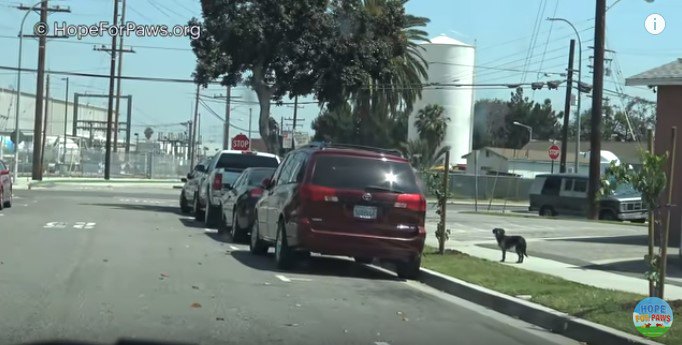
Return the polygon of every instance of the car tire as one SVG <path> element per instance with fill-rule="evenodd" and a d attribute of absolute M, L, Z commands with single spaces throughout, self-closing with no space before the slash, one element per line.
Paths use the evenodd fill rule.
<path fill-rule="evenodd" d="M 281 221 L 278 224 L 275 246 L 275 259 L 277 268 L 282 269 L 290 269 L 293 265 L 295 261 L 295 254 L 293 250 L 288 246 L 286 232 L 284 225 Z"/>
<path fill-rule="evenodd" d="M 4 190 L 2 189 L 0 189 L 0 210 L 4 210 L 3 209 L 5 205 L 4 198 Z"/>
<path fill-rule="evenodd" d="M 204 220 L 206 227 L 211 228 L 215 227 L 219 224 L 220 218 L 221 207 L 217 206 L 212 206 L 209 200 L 204 212 Z"/>
<path fill-rule="evenodd" d="M 404 262 L 398 262 L 396 266 L 397 266 L 397 274 L 399 278 L 404 279 L 416 279 L 419 277 L 421 262 L 421 255 L 416 258 L 412 260 Z"/>
<path fill-rule="evenodd" d="M 202 212 L 200 208 L 198 195 L 195 194 L 194 199 L 194 204 L 193 208 L 194 213 L 194 217 L 196 221 L 203 221 L 204 217 L 204 212 Z"/>
<path fill-rule="evenodd" d="M 551 206 L 542 206 L 539 211 L 539 216 L 547 217 L 548 216 L 556 216 L 556 212 L 554 210 Z"/>
<path fill-rule="evenodd" d="M 373 258 L 369 257 L 354 257 L 354 259 L 357 263 L 366 264 L 370 264 L 373 262 Z"/>
<path fill-rule="evenodd" d="M 245 229 L 240 228 L 237 221 L 237 213 L 236 208 L 233 212 L 232 221 L 231 232 L 230 232 L 232 240 L 234 243 L 238 243 L 244 241 Z"/>
<path fill-rule="evenodd" d="M 226 220 L 224 214 L 221 209 L 220 216 L 220 220 L 217 227 L 218 234 L 221 235 L 225 233 L 227 229 L 227 227 Z"/>
<path fill-rule="evenodd" d="M 259 229 L 258 220 L 254 224 L 251 234 L 250 243 L 250 252 L 254 255 L 263 256 L 267 254 L 268 248 L 267 244 L 259 237 Z"/>
<path fill-rule="evenodd" d="M 189 214 L 191 211 L 192 210 L 184 194 L 184 192 L 181 192 L 180 199 L 180 206 L 181 212 L 185 214 Z"/>

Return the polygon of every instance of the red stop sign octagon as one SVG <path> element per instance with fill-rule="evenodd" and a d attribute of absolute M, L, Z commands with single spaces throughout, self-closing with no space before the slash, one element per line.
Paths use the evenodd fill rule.
<path fill-rule="evenodd" d="M 553 160 L 556 160 L 560 155 L 560 148 L 556 145 L 552 145 L 548 150 L 549 158 Z"/>
<path fill-rule="evenodd" d="M 240 150 L 245 151 L 249 150 L 250 146 L 250 142 L 248 137 L 244 134 L 240 134 L 235 136 L 232 140 L 232 149 L 235 150 Z"/>

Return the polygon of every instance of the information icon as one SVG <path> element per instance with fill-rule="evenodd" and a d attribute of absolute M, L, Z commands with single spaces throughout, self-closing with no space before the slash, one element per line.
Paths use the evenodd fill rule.
<path fill-rule="evenodd" d="M 645 23 L 645 27 L 648 32 L 653 35 L 657 35 L 661 33 L 665 29 L 666 23 L 664 18 L 659 14 L 651 14 L 646 18 Z"/>

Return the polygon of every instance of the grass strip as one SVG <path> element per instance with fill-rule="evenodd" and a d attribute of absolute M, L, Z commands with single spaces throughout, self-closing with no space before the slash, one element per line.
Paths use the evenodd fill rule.
<path fill-rule="evenodd" d="M 598 288 L 562 279 L 558 277 L 513 267 L 448 249 L 444 255 L 439 255 L 434 248 L 427 248 L 424 252 L 422 267 L 474 284 L 512 296 L 525 295 L 531 296 L 530 301 L 567 314 L 635 335 L 640 336 L 632 321 L 634 308 L 640 300 L 647 296 L 624 292 Z M 675 319 L 673 325 L 665 335 L 650 339 L 665 344 L 682 344 L 682 325 L 675 326 Z M 674 318 L 682 314 L 682 300 L 668 301 L 673 311 Z"/>

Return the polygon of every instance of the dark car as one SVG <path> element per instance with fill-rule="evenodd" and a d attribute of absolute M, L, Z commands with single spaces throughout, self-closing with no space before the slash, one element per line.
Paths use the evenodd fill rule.
<path fill-rule="evenodd" d="M 264 255 L 270 246 L 275 246 L 275 256 L 278 268 L 289 268 L 301 254 L 316 253 L 354 257 L 359 263 L 368 263 L 376 259 L 396 262 L 398 275 L 403 278 L 415 278 L 419 272 L 426 234 L 425 227 L 426 202 L 409 162 L 392 151 L 346 145 L 332 145 L 320 144 L 298 149 L 289 153 L 270 179 L 263 182 L 264 194 L 256 205 L 256 221 L 251 233 L 250 249 L 253 254 Z"/>
<path fill-rule="evenodd" d="M 6 207 L 11 207 L 12 205 L 13 188 L 12 185 L 12 177 L 9 165 L 4 162 L 5 161 L 0 160 L 0 210 Z"/>
<path fill-rule="evenodd" d="M 184 182 L 180 197 L 180 208 L 183 213 L 190 213 L 192 210 L 192 204 L 194 196 L 197 192 L 201 179 L 205 176 L 208 160 L 203 160 L 198 163 L 186 177 L 181 179 L 182 182 Z"/>
<path fill-rule="evenodd" d="M 254 222 L 254 214 L 255 204 L 263 194 L 263 190 L 261 187 L 263 180 L 272 176 L 276 168 L 268 168 L 261 167 L 257 168 L 248 168 L 243 171 L 232 185 L 226 186 L 221 197 L 222 211 L 222 220 L 218 230 L 222 232 L 229 229 L 233 241 L 238 242 L 243 241 L 245 236 L 249 234 Z"/>

